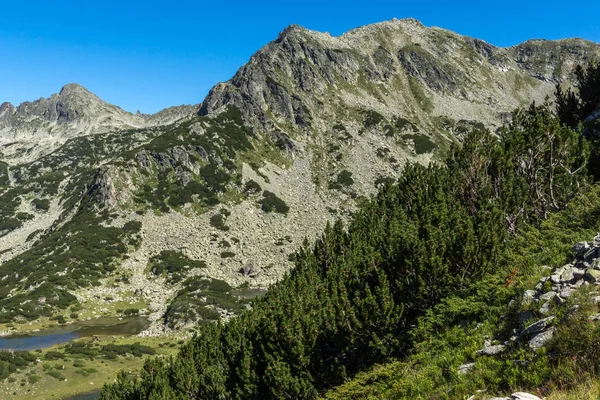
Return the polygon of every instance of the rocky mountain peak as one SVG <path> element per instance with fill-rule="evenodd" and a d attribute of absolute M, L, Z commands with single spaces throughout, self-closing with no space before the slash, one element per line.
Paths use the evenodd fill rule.
<path fill-rule="evenodd" d="M 264 47 L 228 81 L 217 85 L 211 90 L 201 106 L 200 114 L 218 114 L 231 104 L 241 110 L 245 121 L 262 131 L 283 130 L 288 134 L 325 132 L 340 120 L 348 120 L 339 110 L 358 109 L 357 117 L 370 110 L 388 118 L 400 117 L 413 121 L 417 120 L 430 131 L 439 130 L 439 115 L 455 120 L 479 120 L 491 127 L 499 126 L 504 115 L 531 100 L 542 102 L 547 95 L 552 95 L 555 83 L 570 78 L 573 66 L 600 54 L 598 46 L 586 41 L 534 41 L 506 49 L 443 29 L 425 26 L 417 20 L 410 18 L 362 26 L 337 37 L 292 25 L 284 30 L 277 39 Z"/>
<path fill-rule="evenodd" d="M 1 104 L 0 105 L 0 117 L 4 117 L 3 116 L 12 114 L 12 112 L 14 112 L 15 107 L 9 102 L 5 102 Z"/>
<path fill-rule="evenodd" d="M 279 34 L 276 40 L 275 41 L 276 43 L 280 42 L 288 36 L 308 31 L 308 29 L 296 24 L 291 24 L 282 31 Z"/>
<path fill-rule="evenodd" d="M 169 124 L 194 113 L 197 108 L 193 106 L 172 107 L 152 115 L 135 114 L 127 112 L 116 106 L 108 103 L 77 83 L 71 83 L 62 87 L 59 93 L 33 101 L 26 101 L 16 107 L 9 103 L 3 103 L 0 107 L 0 157 L 10 163 L 28 162 L 57 148 L 71 138 L 93 134 L 113 132 L 125 129 L 148 127 Z"/>
<path fill-rule="evenodd" d="M 59 93 L 59 96 L 64 97 L 79 96 L 83 97 L 92 98 L 98 102 L 105 102 L 94 94 L 84 87 L 76 83 L 70 83 L 63 86 Z"/>
<path fill-rule="evenodd" d="M 4 103 L 0 104 L 0 112 L 3 112 L 9 109 L 10 108 L 14 108 L 14 106 L 9 102 L 2 102 Z"/>

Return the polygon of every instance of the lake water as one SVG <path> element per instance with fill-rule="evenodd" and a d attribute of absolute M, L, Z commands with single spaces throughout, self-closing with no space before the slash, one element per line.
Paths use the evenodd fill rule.
<path fill-rule="evenodd" d="M 148 319 L 141 317 L 132 317 L 120 319 L 112 317 L 107 317 L 88 321 L 84 321 L 73 324 L 60 326 L 24 335 L 17 335 L 0 338 L 0 350 L 36 350 L 50 347 L 54 345 L 69 342 L 77 338 L 88 337 L 97 335 L 101 336 L 110 335 L 132 335 L 142 332 L 149 324 Z"/>
<path fill-rule="evenodd" d="M 99 399 L 100 395 L 100 391 L 96 389 L 96 391 L 78 395 L 64 399 L 65 400 L 95 400 Z"/>
<path fill-rule="evenodd" d="M 266 293 L 268 291 L 265 289 L 260 289 L 256 288 L 256 289 L 249 288 L 247 289 L 239 289 L 233 290 L 229 293 L 233 296 L 240 297 L 238 298 L 245 299 L 253 299 L 259 297 L 260 297 Z"/>

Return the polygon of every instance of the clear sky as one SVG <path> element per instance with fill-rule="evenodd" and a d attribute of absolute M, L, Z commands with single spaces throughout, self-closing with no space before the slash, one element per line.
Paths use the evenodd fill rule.
<path fill-rule="evenodd" d="M 151 113 L 172 105 L 200 103 L 214 83 L 229 79 L 260 47 L 277 37 L 278 33 L 291 23 L 337 35 L 355 27 L 394 18 L 414 17 L 428 26 L 437 26 L 482 39 L 499 46 L 510 46 L 532 38 L 555 39 L 569 37 L 580 37 L 600 43 L 600 8 L 597 1 L 447 1 L 352 1 L 301 0 L 189 1 L 88 0 L 70 1 L 12 0 L 0 5 L 0 102 L 9 101 L 15 104 L 55 94 L 66 83 L 77 82 L 106 100 L 129 111 Z"/>

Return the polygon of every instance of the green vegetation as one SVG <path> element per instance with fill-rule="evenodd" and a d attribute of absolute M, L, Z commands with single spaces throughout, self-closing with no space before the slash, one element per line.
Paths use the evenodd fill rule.
<path fill-rule="evenodd" d="M 413 141 L 414 146 L 416 154 L 424 154 L 433 152 L 438 146 L 433 142 L 431 140 L 427 135 L 421 134 L 407 134 L 402 136 L 403 139 L 409 139 Z"/>
<path fill-rule="evenodd" d="M 222 231 L 228 231 L 231 229 L 225 223 L 227 216 L 220 212 L 218 213 L 213 215 L 210 219 L 210 225 Z"/>
<path fill-rule="evenodd" d="M 510 301 L 535 285 L 539 277 L 548 273 L 541 266 L 559 267 L 572 258 L 572 245 L 574 241 L 589 239 L 597 233 L 598 224 L 593 221 L 600 216 L 600 205 L 597 200 L 600 193 L 600 186 L 596 185 L 588 192 L 573 200 L 565 210 L 554 214 L 539 224 L 528 224 L 519 229 L 518 235 L 512 236 L 500 255 L 491 274 L 473 285 L 466 296 L 449 296 L 419 319 L 411 334 L 416 343 L 407 358 L 375 367 L 327 393 L 325 398 L 335 400 L 354 398 L 459 398 L 467 393 L 471 394 L 485 386 L 487 396 L 507 394 L 517 389 L 534 391 L 539 388 L 543 397 L 557 389 L 568 389 L 585 382 L 599 372 L 595 369 L 600 361 L 597 349 L 600 325 L 589 323 L 585 310 L 558 324 L 556 334 L 545 350 L 530 351 L 526 342 L 510 348 L 500 356 L 478 358 L 475 367 L 465 377 L 457 374 L 459 365 L 475 360 L 475 352 L 482 348 L 485 337 L 508 337 L 512 329 L 518 325 L 518 315 L 523 308 L 508 308 Z M 572 305 L 572 301 L 563 305 L 558 313 L 560 319 Z"/>
<path fill-rule="evenodd" d="M 177 210 L 187 204 L 194 204 L 197 211 L 203 211 L 222 202 L 235 202 L 243 193 L 250 194 L 257 190 L 256 183 L 242 189 L 241 180 L 241 166 L 244 161 L 258 168 L 258 164 L 266 161 L 272 161 L 279 165 L 285 162 L 281 150 L 277 148 L 277 143 L 256 138 L 250 129 L 244 125 L 241 114 L 237 108 L 229 106 L 226 111 L 214 117 L 197 117 L 183 124 L 176 126 L 156 137 L 149 143 L 125 153 L 126 159 L 136 159 L 141 168 L 142 174 L 135 179 L 139 182 L 135 200 L 136 204 L 144 209 L 148 207 L 161 212 L 167 212 L 171 209 Z"/>
<path fill-rule="evenodd" d="M 265 190 L 263 193 L 263 198 L 259 202 L 263 211 L 268 213 L 273 212 L 284 214 L 288 214 L 289 208 L 285 202 L 273 193 Z"/>
<path fill-rule="evenodd" d="M 0 379 L 5 379 L 12 373 L 18 370 L 25 368 L 31 364 L 36 362 L 37 356 L 30 352 L 26 351 L 17 351 L 13 353 L 9 352 L 1 351 L 0 354 Z"/>
<path fill-rule="evenodd" d="M 220 315 L 217 309 L 238 313 L 245 309 L 246 300 L 241 300 L 229 294 L 232 289 L 225 281 L 214 279 L 207 279 L 199 277 L 191 277 L 182 283 L 182 289 L 178 292 L 175 298 L 169 306 L 165 315 L 165 323 L 171 327 L 175 327 L 181 324 L 196 323 L 203 324 L 209 321 L 217 321 Z"/>
<path fill-rule="evenodd" d="M 163 250 L 160 254 L 150 258 L 149 267 L 150 272 L 156 276 L 166 276 L 166 282 L 172 284 L 181 281 L 193 268 L 201 269 L 206 268 L 206 262 L 202 261 L 192 260 L 180 252 L 168 250 Z"/>
<path fill-rule="evenodd" d="M 261 186 L 255 181 L 251 179 L 245 183 L 244 188 L 244 193 L 247 195 L 251 195 L 260 193 L 262 190 Z"/>
<path fill-rule="evenodd" d="M 295 268 L 263 297 L 254 302 L 252 310 L 242 314 L 225 325 L 207 324 L 201 327 L 196 337 L 182 347 L 178 357 L 171 362 L 149 360 L 138 379 L 120 374 L 116 384 L 104 387 L 102 399 L 169 398 L 185 397 L 189 392 L 200 398 L 315 398 L 318 394 L 375 365 L 417 350 L 422 338 L 418 334 L 427 327 L 432 333 L 460 322 L 464 313 L 475 314 L 492 301 L 469 302 L 473 296 L 487 294 L 483 289 L 497 283 L 500 260 L 516 236 L 526 226 L 538 227 L 551 213 L 562 211 L 587 185 L 585 166 L 588 145 L 580 134 L 560 125 L 548 105 L 516 112 L 512 124 L 501 131 L 500 138 L 480 129 L 471 132 L 461 148 L 453 147 L 443 165 L 407 165 L 397 182 L 386 186 L 354 216 L 346 230 L 340 222 L 327 227 L 322 237 L 313 245 L 306 243 L 295 256 Z M 430 318 L 436 307 L 452 307 L 438 317 Z M 462 337 L 452 332 L 456 342 Z"/>
<path fill-rule="evenodd" d="M 592 144 L 592 153 L 590 157 L 590 170 L 596 182 L 600 180 L 600 118 L 596 118 L 587 120 L 593 112 L 598 110 L 600 106 L 598 99 L 600 91 L 600 63 L 590 63 L 585 68 L 581 66 L 577 66 L 575 70 L 577 81 L 575 87 L 575 92 L 569 89 L 565 93 L 561 88 L 560 84 L 556 85 L 557 113 L 561 121 L 568 126 L 575 128 L 580 124 L 584 124 L 584 134 Z"/>
<path fill-rule="evenodd" d="M 558 83 L 556 87 L 557 109 L 557 113 L 562 122 L 569 126 L 574 127 L 585 120 L 591 113 L 597 110 L 599 105 L 598 96 L 600 92 L 600 63 L 591 63 L 584 67 L 578 65 L 575 69 L 576 82 L 575 91 L 568 89 L 565 93 Z"/>
<path fill-rule="evenodd" d="M 0 273 L 3 283 L 0 293 L 0 322 L 6 323 L 21 319 L 34 320 L 42 316 L 51 317 L 54 309 L 65 309 L 76 302 L 76 298 L 69 292 L 80 287 L 98 284 L 98 279 L 113 271 L 115 262 L 127 252 L 127 247 L 139 244 L 137 233 L 141 225 L 131 223 L 124 229 L 102 226 L 102 217 L 95 212 L 91 194 L 86 197 L 73 217 L 61 227 L 41 237 L 34 247 L 5 262 Z"/>
<path fill-rule="evenodd" d="M 384 117 L 380 114 L 377 112 L 373 110 L 368 110 L 364 112 L 365 116 L 365 119 L 363 123 L 365 128 L 370 128 L 379 125 L 383 120 L 384 122 Z"/>
<path fill-rule="evenodd" d="M 98 345 L 90 341 L 76 341 L 66 344 L 64 350 L 64 354 L 60 353 L 63 359 L 65 356 L 74 357 L 78 357 L 79 367 L 84 365 L 81 360 L 82 358 L 92 360 L 99 357 L 112 360 L 116 359 L 119 356 L 123 356 L 130 355 L 136 357 L 141 357 L 145 354 L 156 354 L 155 349 L 147 345 L 143 345 L 139 342 L 128 344 L 114 344 Z"/>
<path fill-rule="evenodd" d="M 334 182 L 330 182 L 328 186 L 329 190 L 330 189 L 342 190 L 343 188 L 347 188 L 353 185 L 354 184 L 354 180 L 352 177 L 352 173 L 346 170 L 342 170 L 337 176 L 336 181 Z"/>
<path fill-rule="evenodd" d="M 417 79 L 411 76 L 408 81 L 410 90 L 414 98 L 417 102 L 419 106 L 423 111 L 430 112 L 433 110 L 433 105 L 430 99 L 428 98 L 423 89 L 417 80 Z"/>
<path fill-rule="evenodd" d="M 43 211 L 47 211 L 50 207 L 50 201 L 47 199 L 40 199 L 36 198 L 31 201 L 31 204 L 38 210 Z"/>
<path fill-rule="evenodd" d="M 9 169 L 8 165 L 4 162 L 0 161 L 0 188 L 4 187 L 9 185 L 10 182 L 9 177 Z"/>

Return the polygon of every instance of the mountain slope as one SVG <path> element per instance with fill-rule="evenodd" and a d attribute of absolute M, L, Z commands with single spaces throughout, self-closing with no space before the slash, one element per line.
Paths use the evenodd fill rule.
<path fill-rule="evenodd" d="M 516 107 L 552 94 L 555 82 L 569 82 L 572 66 L 600 55 L 596 44 L 580 40 L 532 41 L 506 50 L 438 28 L 427 28 L 413 19 L 364 26 L 337 37 L 292 26 L 256 54 L 230 81 L 216 85 L 202 103 L 199 115 L 192 115 L 190 107 L 172 108 L 152 116 L 132 115 L 103 102 L 79 86 L 68 85 L 58 96 L 16 107 L 2 106 L 0 178 L 0 259 L 11 267 L 4 269 L 7 291 L 0 299 L 0 304 L 9 305 L 18 294 L 30 300 L 29 310 L 8 313 L 5 320 L 34 318 L 55 313 L 69 314 L 64 310 L 80 301 L 88 308 L 109 309 L 113 301 L 131 299 L 134 292 L 153 319 L 152 334 L 193 325 L 202 313 L 212 319 L 238 312 L 236 302 L 215 293 L 197 280 L 221 280 L 232 286 L 264 287 L 279 280 L 292 265 L 293 254 L 305 237 L 317 237 L 328 220 L 348 218 L 378 186 L 397 177 L 408 160 L 423 163 L 442 158 L 451 144 L 460 141 L 467 130 L 475 126 L 498 127 Z M 74 278 L 61 292 L 69 301 L 36 305 L 39 295 L 31 289 L 64 276 Z M 124 232 L 110 239 L 111 251 L 100 259 L 94 255 L 97 238 L 126 227 Z M 55 243 L 79 234 L 81 247 L 52 248 Z M 81 260 L 76 272 L 69 264 L 71 257 Z"/>

